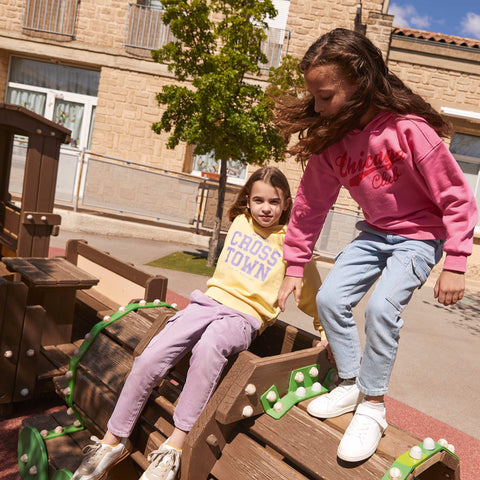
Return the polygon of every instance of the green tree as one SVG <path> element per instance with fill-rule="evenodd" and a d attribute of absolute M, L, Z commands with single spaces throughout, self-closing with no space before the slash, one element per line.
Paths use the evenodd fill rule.
<path fill-rule="evenodd" d="M 261 48 L 261 41 L 266 39 L 266 17 L 274 18 L 277 13 L 271 0 L 163 0 L 164 9 L 163 22 L 170 27 L 175 40 L 152 52 L 154 61 L 165 63 L 181 84 L 164 86 L 161 93 L 157 94 L 158 103 L 167 106 L 160 121 L 153 124 L 152 129 L 158 133 L 163 131 L 170 132 L 166 147 L 174 149 L 181 141 L 195 146 L 194 153 L 200 155 L 214 152 L 215 159 L 221 163 L 217 210 L 207 263 L 212 266 L 216 259 L 227 177 L 227 160 L 245 158 L 248 163 L 262 165 L 269 162 L 283 160 L 284 144 L 277 130 L 272 123 L 273 113 L 272 102 L 252 77 L 260 75 L 259 63 L 267 63 L 267 59 Z"/>

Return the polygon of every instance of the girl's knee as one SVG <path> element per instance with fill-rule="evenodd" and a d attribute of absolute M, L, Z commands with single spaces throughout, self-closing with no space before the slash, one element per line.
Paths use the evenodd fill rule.
<path fill-rule="evenodd" d="M 316 298 L 316 302 L 319 312 L 334 312 L 338 311 L 341 307 L 342 302 L 338 295 L 334 295 L 336 293 L 327 288 L 324 289 L 322 286 L 317 293 Z"/>

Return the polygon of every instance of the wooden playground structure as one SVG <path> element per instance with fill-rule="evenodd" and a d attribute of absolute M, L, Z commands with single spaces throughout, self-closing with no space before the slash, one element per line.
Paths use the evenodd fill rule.
<path fill-rule="evenodd" d="M 20 401 L 38 397 L 54 391 L 65 400 L 65 408 L 55 413 L 25 420 L 18 441 L 18 461 L 21 480 L 68 480 L 81 461 L 83 447 L 90 443 L 91 434 L 101 437 L 133 360 L 175 312 L 175 307 L 165 303 L 168 280 L 161 276 L 152 276 L 80 240 L 67 241 L 65 257 L 48 258 L 49 239 L 60 223 L 60 217 L 52 213 L 60 144 L 68 140 L 68 131 L 20 107 L 0 105 L 0 128 L 2 185 L 0 189 L 0 349 L 0 409 L 7 411 Z M 416 438 L 390 424 L 375 454 L 369 460 L 356 464 L 344 464 L 335 456 L 338 443 L 353 414 L 321 421 L 307 414 L 306 407 L 312 397 L 328 390 L 335 382 L 335 373 L 324 348 L 317 347 L 318 338 L 279 320 L 254 341 L 250 349 L 230 359 L 217 389 L 188 436 L 183 450 L 180 480 L 293 479 L 417 480 L 460 479 L 459 460 L 446 442 Z M 131 455 L 109 473 L 111 480 L 136 480 L 148 465 L 146 458 L 149 452 L 159 446 L 173 431 L 173 412 L 184 383 L 189 359 L 187 355 L 152 392 L 131 438 L 134 449 Z M 15 133 L 29 137 L 21 208 L 14 204 L 8 191 L 8 179 Z"/>

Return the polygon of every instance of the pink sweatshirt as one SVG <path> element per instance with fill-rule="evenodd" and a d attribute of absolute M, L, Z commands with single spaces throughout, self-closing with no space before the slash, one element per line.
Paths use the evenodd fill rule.
<path fill-rule="evenodd" d="M 442 140 L 424 119 L 411 115 L 404 117 L 388 112 L 381 112 L 362 130 L 354 130 L 323 152 L 310 158 L 302 178 L 296 197 L 284 244 L 284 258 L 287 262 L 287 276 L 302 277 L 304 265 L 309 261 L 328 212 L 335 201 L 341 186 L 347 188 L 354 200 L 361 206 L 366 222 L 375 229 L 413 239 L 425 240 L 438 239 L 445 240 L 444 250 L 446 254 L 444 269 L 465 272 L 467 256 L 471 254 L 473 241 L 473 231 L 478 218 L 475 200 L 462 171 Z"/>

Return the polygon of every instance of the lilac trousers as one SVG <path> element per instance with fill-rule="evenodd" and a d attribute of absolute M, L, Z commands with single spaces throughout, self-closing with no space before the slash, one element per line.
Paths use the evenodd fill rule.
<path fill-rule="evenodd" d="M 174 413 L 174 424 L 179 429 L 188 432 L 202 412 L 218 383 L 221 373 L 227 362 L 227 357 L 247 349 L 255 337 L 261 324 L 258 319 L 218 303 L 198 290 L 194 290 L 190 297 L 190 304 L 171 318 L 161 332 L 153 338 L 141 355 L 136 358 L 118 399 L 116 406 L 107 426 L 110 432 L 121 438 L 130 436 L 137 420 L 152 390 L 172 367 L 188 352 L 192 352 L 191 360 L 184 387 Z"/>

